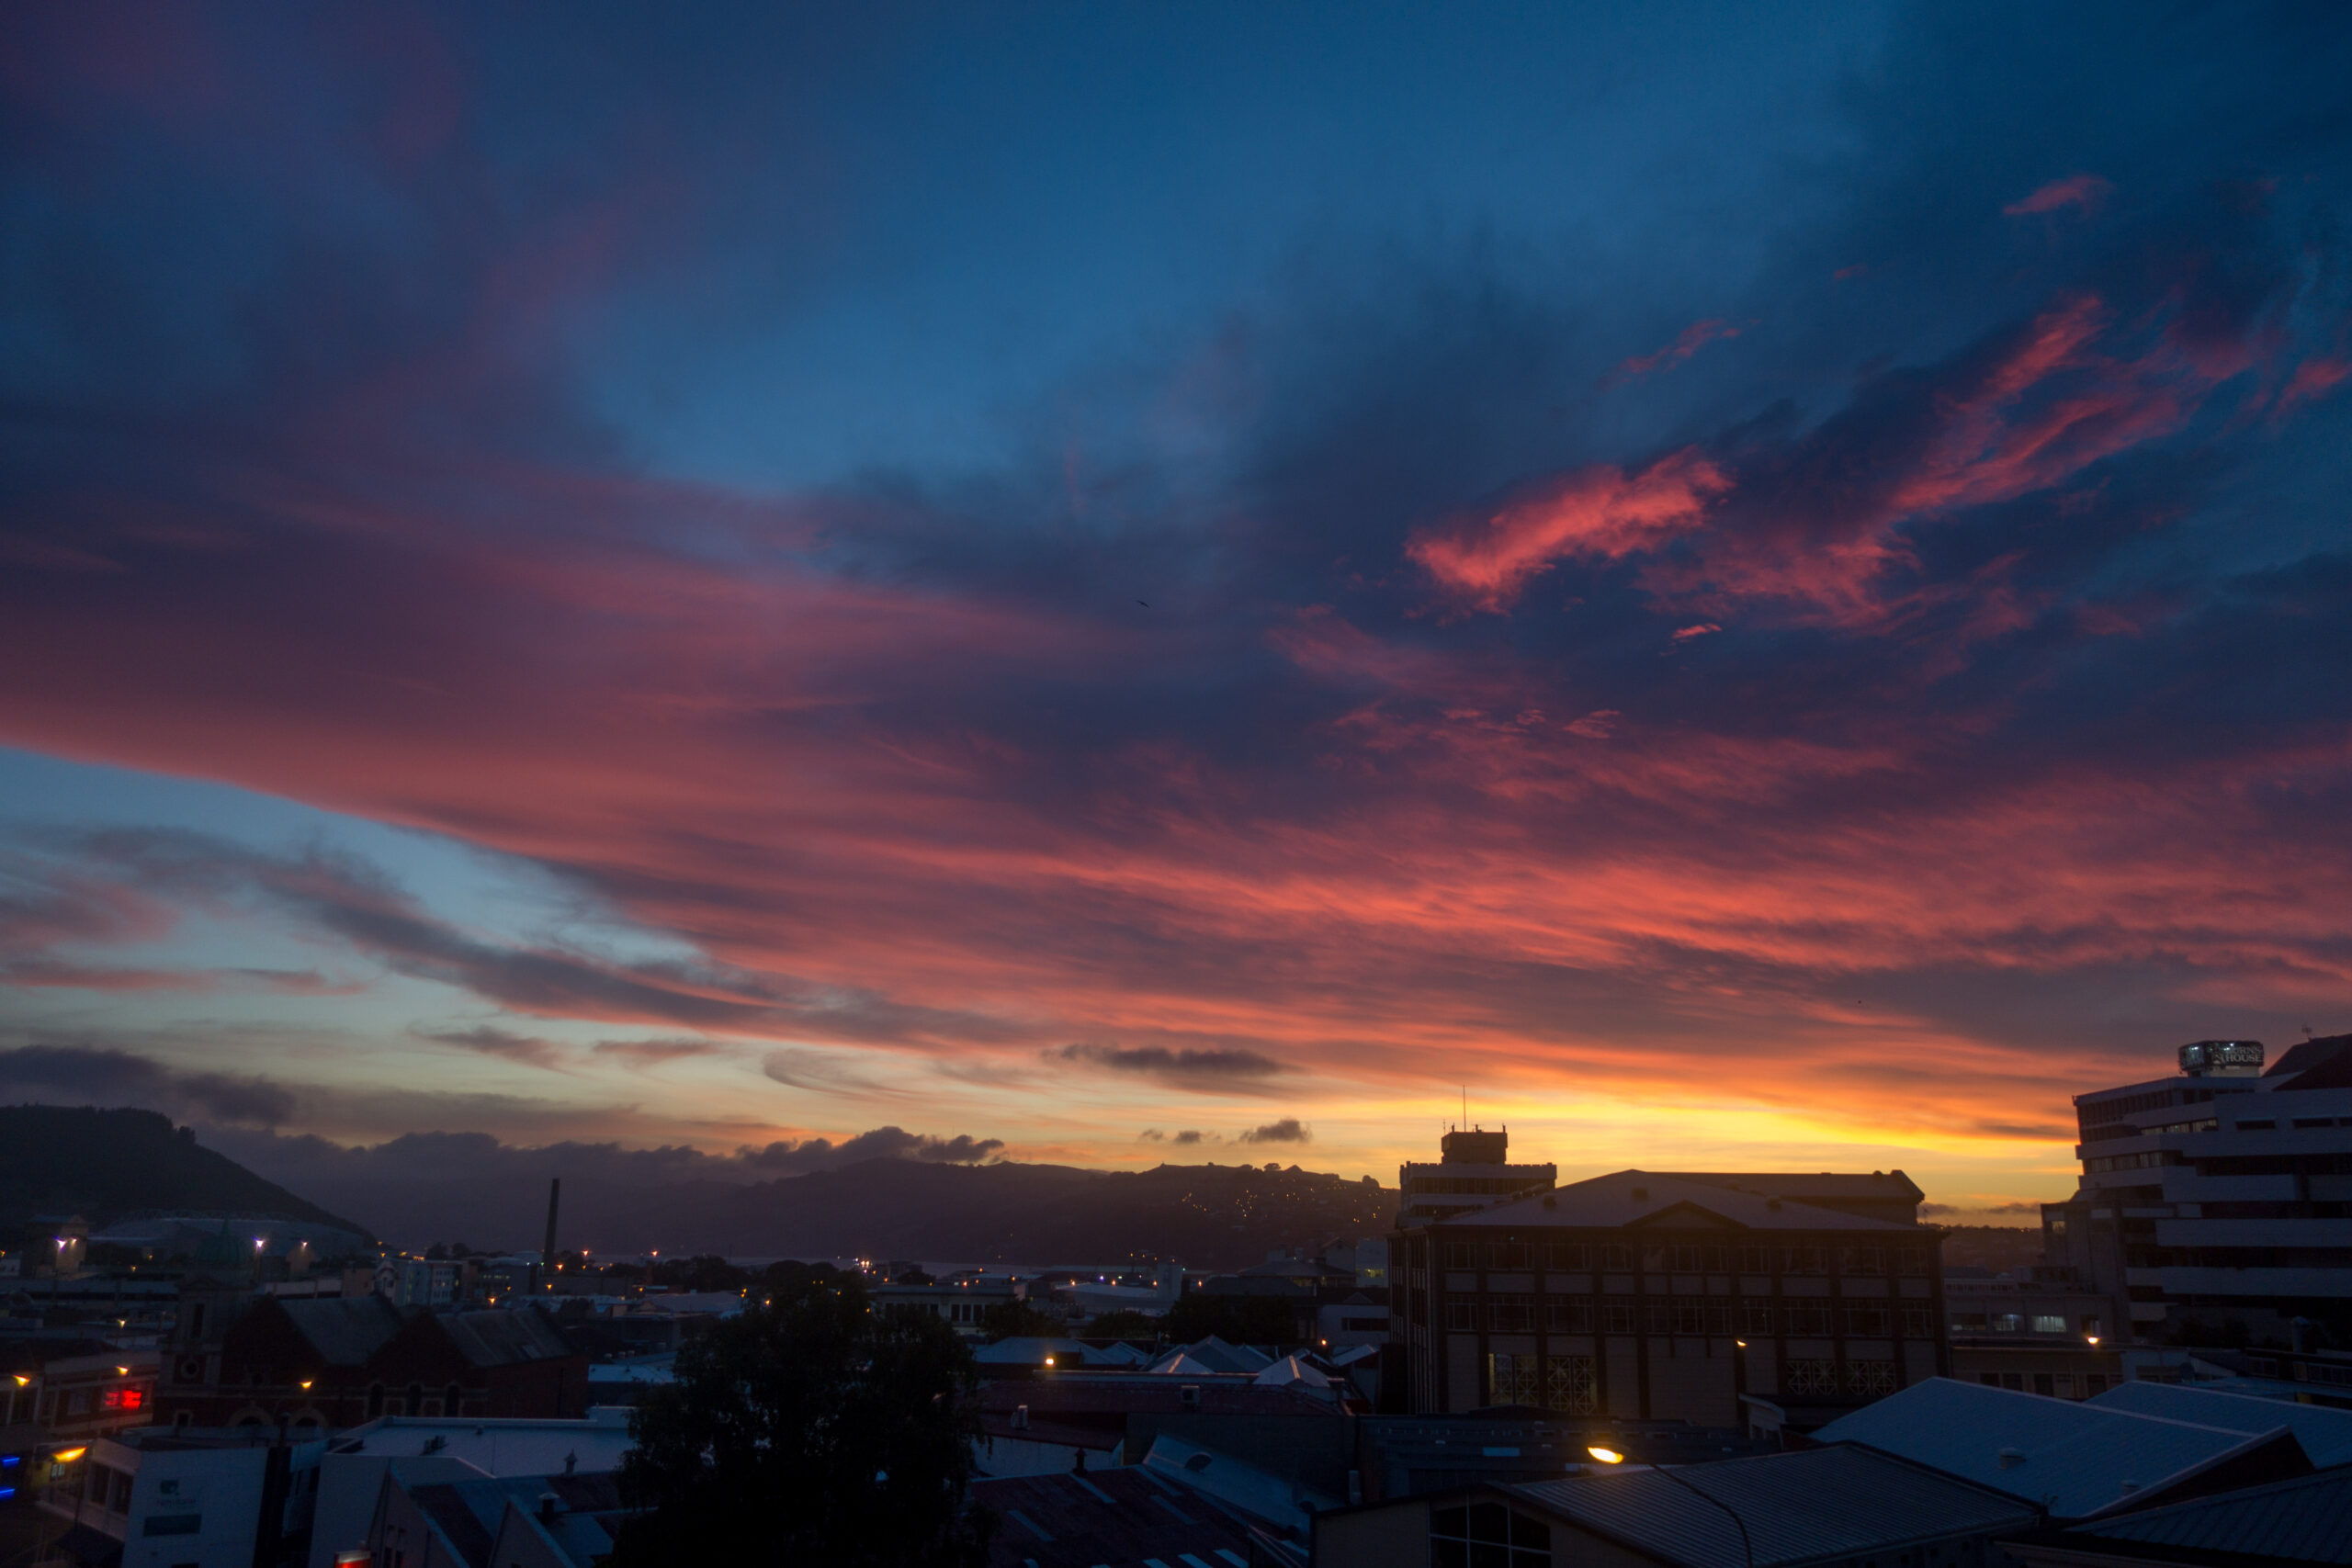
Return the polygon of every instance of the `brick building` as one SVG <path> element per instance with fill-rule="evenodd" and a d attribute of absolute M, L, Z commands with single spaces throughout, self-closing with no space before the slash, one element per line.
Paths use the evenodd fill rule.
<path fill-rule="evenodd" d="M 1624 1171 L 1397 1233 L 1393 1242 L 1392 1341 L 1408 1367 L 1410 1409 L 1425 1414 L 1513 1404 L 1620 1419 L 1685 1419 L 1713 1428 L 1767 1422 L 1802 1431 L 1870 1400 L 1947 1371 L 1939 1230 L 1881 1215 L 1898 1213 L 1896 1185 L 1916 1202 L 1917 1190 L 1897 1173 L 1879 1179 L 1890 1201 L 1865 1213 L 1774 1194 L 1770 1176 L 1707 1177 Z M 1832 1183 L 1842 1198 L 1871 1178 Z"/>
<path fill-rule="evenodd" d="M 295 1429 L 341 1429 L 383 1415 L 530 1417 L 579 1416 L 586 1411 L 588 1358 L 570 1346 L 549 1317 L 537 1307 L 449 1313 L 399 1307 L 376 1295 L 287 1300 L 263 1295 L 223 1301 L 216 1294 L 187 1310 L 165 1351 L 155 1404 L 159 1422 L 224 1428 L 287 1423 Z"/>

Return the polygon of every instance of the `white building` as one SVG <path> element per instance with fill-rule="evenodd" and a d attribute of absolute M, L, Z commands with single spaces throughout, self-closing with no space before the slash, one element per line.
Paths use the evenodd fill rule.
<path fill-rule="evenodd" d="M 72 1561 L 118 1561 L 122 1568 L 249 1568 L 257 1561 L 275 1561 L 275 1544 L 311 1527 L 325 1440 L 279 1442 L 272 1434 L 247 1431 L 144 1428 L 92 1440 L 44 1495 L 41 1507 L 72 1522 L 58 1546 Z"/>
<path fill-rule="evenodd" d="M 1508 1132 L 1454 1128 L 1442 1134 L 1441 1162 L 1409 1162 L 1400 1166 L 1398 1228 L 1410 1228 L 1492 1206 L 1555 1188 L 1557 1169 L 1554 1164 L 1508 1164 Z"/>
<path fill-rule="evenodd" d="M 2299 1317 L 2340 1338 L 2352 1332 L 2352 1034 L 2302 1042 L 2265 1071 L 2259 1042 L 2206 1040 L 2179 1048 L 2180 1076 L 2078 1095 L 2080 1185 L 2074 1199 L 2043 1207 L 2046 1260 L 2073 1269 L 2088 1288 L 2110 1299 L 2112 1328 L 2143 1342 L 2211 1338 L 2236 1325 L 2256 1341 L 2294 1347 Z"/>

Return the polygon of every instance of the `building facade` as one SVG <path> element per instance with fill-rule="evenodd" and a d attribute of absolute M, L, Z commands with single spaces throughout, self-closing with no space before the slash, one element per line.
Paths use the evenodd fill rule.
<path fill-rule="evenodd" d="M 1551 1164 L 1509 1164 L 1507 1129 L 1490 1133 L 1477 1127 L 1467 1131 L 1455 1128 L 1442 1134 L 1441 1162 L 1408 1162 L 1400 1166 L 1398 1228 L 1409 1228 L 1553 1189 L 1556 1180 L 1556 1168 Z"/>
<path fill-rule="evenodd" d="M 2299 1334 L 2352 1348 L 2352 1034 L 2302 1042 L 2265 1070 L 2258 1041 L 2205 1041 L 2180 1047 L 2178 1076 L 2078 1095 L 2080 1182 L 2075 1197 L 2043 1208 L 2046 1259 L 2109 1300 L 2111 1329 L 2138 1343 L 2295 1345 Z"/>
<path fill-rule="evenodd" d="M 1402 1353 L 1416 1414 L 1515 1404 L 1620 1419 L 1682 1419 L 1718 1428 L 1751 1424 L 1742 1401 L 1762 1400 L 1798 1428 L 1947 1371 L 1939 1232 L 1682 1177 L 1626 1171 L 1402 1231 L 1393 1241 L 1392 1354 Z"/>

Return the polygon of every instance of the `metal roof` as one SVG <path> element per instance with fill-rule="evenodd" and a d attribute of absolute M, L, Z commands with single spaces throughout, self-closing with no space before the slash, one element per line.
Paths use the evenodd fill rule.
<path fill-rule="evenodd" d="M 2120 1383 L 2089 1402 L 2095 1405 L 2253 1434 L 2284 1425 L 2293 1431 L 2313 1465 L 2322 1469 L 2352 1462 L 2352 1411 L 2188 1385 L 2133 1381 Z"/>
<path fill-rule="evenodd" d="M 2352 1564 L 2352 1471 L 2336 1470 L 2149 1510 L 2068 1530 L 2054 1539 L 2060 1544 L 2093 1548 L 2103 1542 L 2121 1542 L 2239 1562 Z"/>
<path fill-rule="evenodd" d="M 2150 1500 L 2198 1472 L 2274 1442 L 2294 1446 L 2295 1440 L 2283 1419 L 2256 1433 L 1938 1378 L 1917 1384 L 1824 1426 L 1813 1435 L 1816 1443 L 1861 1445 L 2041 1505 L 2055 1517 L 2075 1519 Z M 2280 1461 L 2300 1470 L 2307 1461 L 2298 1446 Z"/>
<path fill-rule="evenodd" d="M 1154 1560 L 1166 1563 L 1197 1562 L 1221 1568 L 1244 1568 L 1271 1560 L 1263 1543 L 1253 1552 L 1249 1522 L 1208 1498 L 1135 1465 L 1083 1472 L 975 1480 L 967 1495 L 999 1515 L 989 1557 L 989 1568 L 1131 1568 Z"/>
<path fill-rule="evenodd" d="M 1491 1208 L 1453 1215 L 1432 1223 L 1442 1226 L 1566 1227 L 1619 1227 L 1643 1224 L 1685 1204 L 1736 1227 L 1756 1230 L 1849 1231 L 1919 1235 L 1919 1227 L 1756 1194 L 1666 1174 L 1625 1170 L 1563 1187 Z"/>
<path fill-rule="evenodd" d="M 327 1366 L 362 1366 L 400 1331 L 403 1319 L 398 1310 L 379 1296 L 372 1294 L 348 1297 L 271 1298 Z"/>
<path fill-rule="evenodd" d="M 1796 1564 L 1899 1549 L 1909 1543 L 2030 1529 L 2041 1517 L 2018 1500 L 1859 1448 L 1842 1446 L 1679 1467 L 1667 1473 L 1648 1468 L 1498 1486 L 1495 1490 L 1644 1552 L 1690 1568 L 1744 1568 L 1747 1559 L 1738 1529 L 1744 1524 L 1758 1567 Z"/>

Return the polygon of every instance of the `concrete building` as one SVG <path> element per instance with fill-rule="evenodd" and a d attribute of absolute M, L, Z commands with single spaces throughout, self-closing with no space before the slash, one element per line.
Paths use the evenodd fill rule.
<path fill-rule="evenodd" d="M 984 1335 L 983 1322 L 989 1309 L 1022 1299 L 1022 1289 L 1017 1282 L 1006 1277 L 967 1276 L 930 1283 L 888 1283 L 868 1288 L 868 1298 L 876 1309 L 911 1309 L 932 1314 L 949 1323 L 960 1337 L 977 1339 Z"/>
<path fill-rule="evenodd" d="M 311 1529 L 323 1439 L 292 1443 L 270 1433 L 146 1428 L 94 1440 L 66 1463 L 68 1474 L 47 1487 L 40 1506 L 69 1522 L 51 1560 L 116 1568 L 252 1568 L 254 1563 L 277 1563 L 288 1543 L 298 1542 Z"/>
<path fill-rule="evenodd" d="M 2060 1398 L 2090 1399 L 2123 1380 L 2122 1345 L 2108 1325 L 2112 1309 L 2107 1298 L 2085 1288 L 2069 1268 L 2036 1267 L 1997 1275 L 1980 1268 L 1946 1268 L 1945 1283 L 1952 1376 L 1960 1380 Z"/>
<path fill-rule="evenodd" d="M 1679 1418 L 1713 1428 L 1761 1424 L 1798 1430 L 1947 1370 L 1939 1231 L 1685 1177 L 1624 1171 L 1493 1207 L 1455 1213 L 1399 1233 L 1392 1244 L 1392 1342 L 1404 1350 L 1411 1410 L 1425 1414 L 1510 1404 L 1624 1419 Z"/>
<path fill-rule="evenodd" d="M 2179 1048 L 2179 1075 L 2077 1096 L 2082 1172 L 2075 1198 L 2044 1207 L 2045 1260 L 2073 1269 L 2086 1290 L 2108 1299 L 2108 1332 L 2143 1343 L 2256 1344 L 2305 1349 L 2297 1337 L 2331 1337 L 2338 1348 L 2352 1348 L 2352 1034 L 2298 1043 L 2266 1069 L 2259 1042 L 2205 1040 Z"/>
<path fill-rule="evenodd" d="M 1408 1162 L 1400 1167 L 1397 1227 L 1408 1229 L 1552 1189 L 1557 1179 L 1555 1165 L 1508 1163 L 1508 1129 L 1490 1133 L 1477 1127 L 1467 1131 L 1456 1128 L 1442 1135 L 1440 1162 Z"/>

